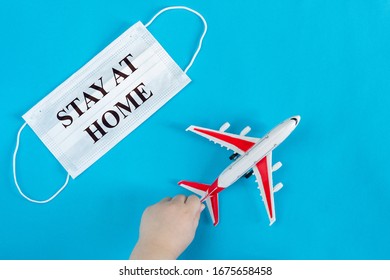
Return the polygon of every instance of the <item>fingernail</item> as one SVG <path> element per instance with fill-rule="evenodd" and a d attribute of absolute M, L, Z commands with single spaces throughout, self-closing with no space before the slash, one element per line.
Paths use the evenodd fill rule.
<path fill-rule="evenodd" d="M 203 204 L 201 204 L 201 211 L 203 211 L 204 210 L 206 206 Z"/>

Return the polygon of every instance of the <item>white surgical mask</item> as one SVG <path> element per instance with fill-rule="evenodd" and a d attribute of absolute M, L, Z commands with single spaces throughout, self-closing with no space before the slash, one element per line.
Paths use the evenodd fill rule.
<path fill-rule="evenodd" d="M 31 202 L 42 203 L 48 202 L 58 195 L 65 187 L 70 177 L 75 178 L 89 167 L 154 113 L 189 83 L 190 79 L 186 74 L 200 50 L 202 42 L 207 30 L 207 24 L 203 17 L 197 12 L 186 7 L 177 6 L 165 8 L 158 13 L 145 25 L 138 21 L 85 65 L 22 116 L 26 122 L 19 130 L 13 160 L 14 181 L 20 193 Z M 16 174 L 16 156 L 19 144 L 20 133 L 27 123 L 65 169 L 68 173 L 65 183 L 53 196 L 46 200 L 39 201 L 28 198 L 21 190 L 18 184 Z M 204 31 L 200 40 L 199 45 L 187 68 L 183 71 L 179 67 L 146 28 L 162 13 L 174 9 L 183 9 L 194 13 L 200 17 L 204 24 Z"/>

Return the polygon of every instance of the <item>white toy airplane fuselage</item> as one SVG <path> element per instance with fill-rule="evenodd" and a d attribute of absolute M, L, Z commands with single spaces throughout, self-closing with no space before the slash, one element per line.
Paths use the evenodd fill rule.
<path fill-rule="evenodd" d="M 211 215 L 214 225 L 217 225 L 219 220 L 218 201 L 218 193 L 230 186 L 240 178 L 244 176 L 248 178 L 254 173 L 257 179 L 266 210 L 270 221 L 270 226 L 276 219 L 274 205 L 274 198 L 273 193 L 281 189 L 283 185 L 280 183 L 274 187 L 272 181 L 272 173 L 281 167 L 281 163 L 279 162 L 272 166 L 272 150 L 285 140 L 297 126 L 300 120 L 300 116 L 294 116 L 281 123 L 262 138 L 256 138 L 244 136 L 250 131 L 250 127 L 245 127 L 239 135 L 232 134 L 224 132 L 230 125 L 226 122 L 218 131 L 200 127 L 190 126 L 187 130 L 191 131 L 209 139 L 209 140 L 220 144 L 235 152 L 230 158 L 237 159 L 225 169 L 211 185 L 204 184 L 186 181 L 179 181 L 180 185 L 202 196 L 202 201 L 205 200 Z"/>

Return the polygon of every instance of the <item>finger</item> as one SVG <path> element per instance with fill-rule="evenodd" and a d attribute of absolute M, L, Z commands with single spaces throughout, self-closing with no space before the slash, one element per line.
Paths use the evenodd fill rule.
<path fill-rule="evenodd" d="M 170 197 L 165 197 L 165 198 L 160 201 L 163 202 L 167 202 L 172 200 L 172 198 Z"/>
<path fill-rule="evenodd" d="M 187 198 L 186 197 L 186 196 L 179 194 L 181 195 L 178 195 L 171 199 L 173 200 L 170 200 L 174 203 L 182 203 L 184 204 Z"/>
<path fill-rule="evenodd" d="M 186 203 L 185 203 L 187 207 L 189 207 L 194 216 L 193 216 L 196 222 L 199 220 L 200 215 L 203 210 L 205 206 L 202 202 L 201 204 L 199 197 L 194 195 L 192 195 L 188 197 Z"/>
<path fill-rule="evenodd" d="M 200 207 L 196 213 L 195 214 L 194 218 L 194 222 L 193 224 L 195 228 L 195 230 L 198 226 L 200 218 L 200 216 L 202 212 L 205 208 L 205 205 L 202 203 Z"/>
<path fill-rule="evenodd" d="M 191 195 L 188 197 L 187 198 L 185 203 L 191 207 L 195 207 L 193 208 L 197 210 L 199 209 L 201 204 L 200 201 L 199 197 L 195 195 Z"/>

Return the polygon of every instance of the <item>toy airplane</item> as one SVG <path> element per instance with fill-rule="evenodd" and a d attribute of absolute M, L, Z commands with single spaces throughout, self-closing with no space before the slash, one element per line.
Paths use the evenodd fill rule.
<path fill-rule="evenodd" d="M 211 185 L 187 181 L 180 181 L 179 185 L 203 197 L 201 201 L 205 200 L 215 227 L 219 223 L 219 218 L 218 193 L 230 186 L 243 176 L 248 178 L 253 174 L 255 174 L 261 194 L 271 225 L 275 222 L 274 194 L 284 186 L 281 182 L 273 187 L 272 172 L 277 170 L 283 165 L 279 162 L 272 166 L 272 151 L 290 135 L 300 122 L 300 116 L 295 116 L 286 120 L 277 126 L 262 138 L 256 138 L 245 136 L 251 129 L 249 126 L 245 127 L 239 135 L 224 132 L 230 127 L 229 123 L 224 123 L 218 131 L 195 126 L 188 127 L 186 131 L 191 131 L 225 147 L 234 151 L 230 157 L 231 161 L 237 159 L 225 169 Z"/>

